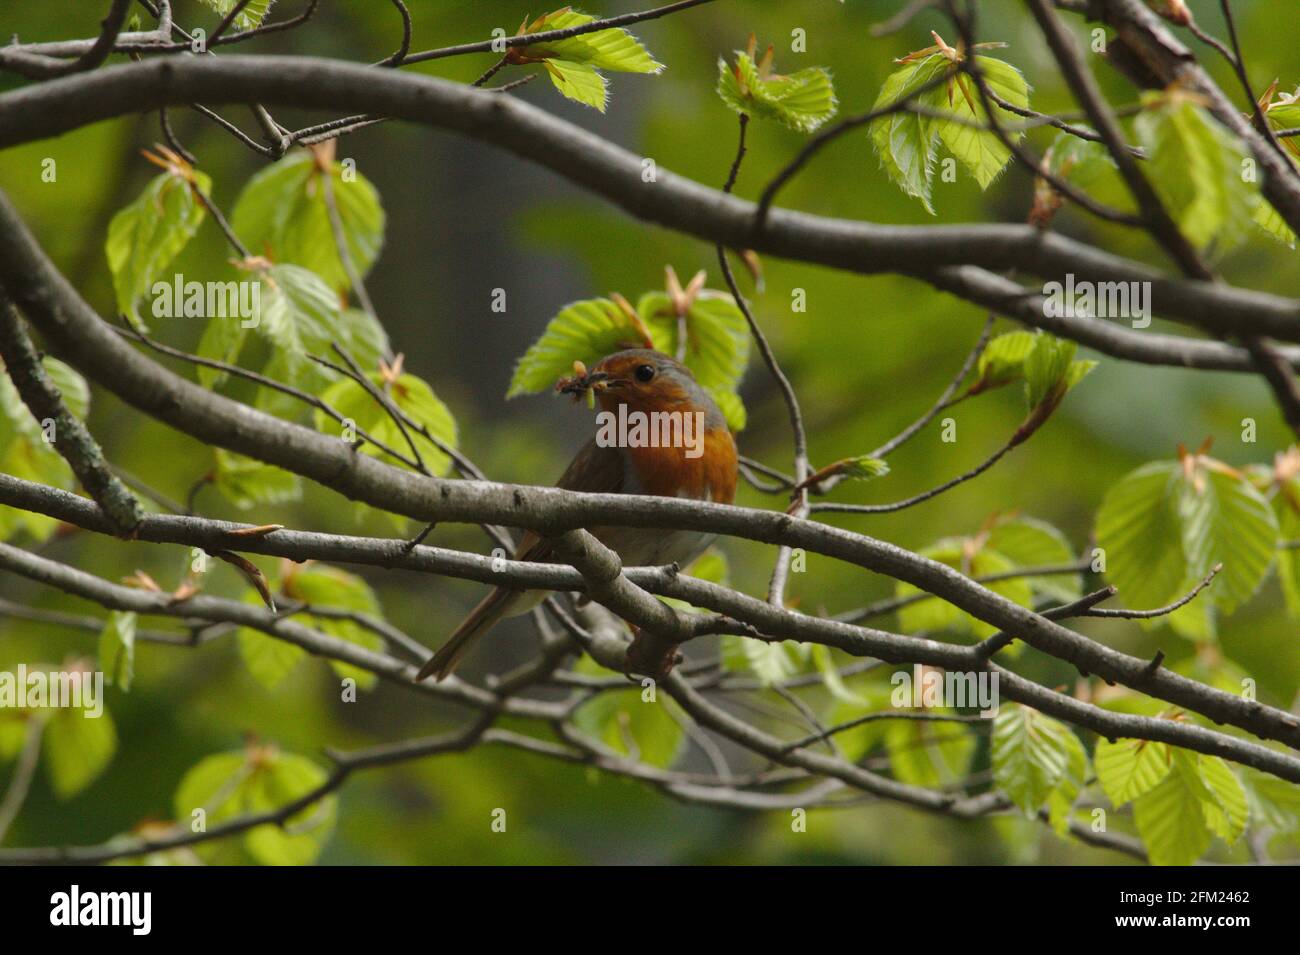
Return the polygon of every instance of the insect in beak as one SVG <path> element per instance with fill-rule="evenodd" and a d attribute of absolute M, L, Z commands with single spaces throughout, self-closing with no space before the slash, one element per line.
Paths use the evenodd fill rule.
<path fill-rule="evenodd" d="M 575 376 L 562 378 L 556 383 L 556 392 L 572 395 L 575 401 L 585 397 L 589 406 L 593 405 L 595 393 L 615 384 L 605 372 L 587 372 L 585 367 L 579 362 L 575 362 Z"/>

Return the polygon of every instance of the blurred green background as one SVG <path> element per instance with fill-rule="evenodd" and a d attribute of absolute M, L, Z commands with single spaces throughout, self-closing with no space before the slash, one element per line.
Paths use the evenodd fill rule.
<path fill-rule="evenodd" d="M 546 396 L 503 401 L 513 363 L 561 306 L 578 299 L 661 288 L 666 263 L 685 278 L 702 267 L 721 286 L 712 246 L 635 221 L 551 174 L 474 142 L 424 128 L 385 123 L 340 140 L 338 152 L 378 187 L 388 216 L 386 245 L 366 284 L 394 345 L 456 414 L 463 449 L 495 479 L 550 484 L 590 431 L 586 411 Z M 683 805 L 640 785 L 513 751 L 484 749 L 356 775 L 342 791 L 338 829 L 321 863 L 848 862 L 889 863 L 1109 862 L 1122 857 L 1063 843 L 1042 828 L 1007 820 L 958 823 L 879 803 L 812 816 L 807 834 L 791 833 L 788 814 L 743 813 Z M 383 684 L 344 706 L 329 668 L 307 660 L 272 694 L 248 676 L 231 639 L 194 651 L 141 645 L 132 692 L 108 691 L 121 739 L 116 760 L 90 789 L 59 803 L 40 777 L 7 845 L 94 843 L 169 813 L 182 774 L 206 754 L 237 749 L 248 731 L 305 755 L 448 730 L 468 715 Z M 831 520 L 912 549 L 977 529 L 990 514 L 1015 510 L 1053 522 L 1082 553 L 1104 490 L 1137 465 L 1214 437 L 1214 454 L 1232 464 L 1265 463 L 1290 440 L 1263 384 L 1245 376 L 1144 367 L 1106 359 L 1041 433 L 988 474 L 932 502 L 896 515 Z M 869 109 L 894 58 L 931 44 L 929 29 L 957 39 L 933 10 L 896 35 L 874 39 L 869 27 L 897 12 L 903 0 L 723 0 L 633 29 L 668 70 L 659 77 L 613 74 L 606 115 L 564 101 L 544 79 L 513 93 L 698 181 L 720 186 L 734 152 L 736 120 L 714 93 L 718 57 L 743 46 L 750 32 L 775 44 L 778 68 L 831 67 L 843 114 Z M 905 278 L 856 276 L 767 258 L 755 310 L 802 399 L 816 464 L 869 451 L 927 408 L 980 334 L 980 310 Z M 64 272 L 101 314 L 111 314 L 114 297 L 102 246 L 109 219 L 157 172 L 138 152 L 161 139 L 156 113 L 107 123 L 0 153 L 0 182 Z M 935 186 L 937 221 L 884 178 L 864 130 L 831 146 L 781 195 L 781 204 L 823 214 L 888 223 L 1024 221 L 1033 184 L 1014 167 L 983 194 L 967 176 Z M 1010 388 L 957 406 L 958 442 L 945 445 L 933 426 L 891 459 L 890 476 L 839 490 L 839 498 L 871 502 L 901 499 L 975 465 L 1009 436 L 1024 415 L 1021 394 Z M 211 450 L 150 421 L 96 388 L 89 424 L 115 461 L 177 499 L 211 466 Z M 395 10 L 378 0 L 325 0 L 310 25 L 239 47 L 239 53 L 282 52 L 374 61 L 394 50 L 401 31 Z M 1275 583 L 1222 626 L 1222 650 L 1259 680 L 1261 700 L 1290 707 L 1300 685 L 1300 656 Z M 435 647 L 482 593 L 481 585 L 362 568 L 392 622 Z M 480 38 L 545 11 L 523 0 L 410 0 L 416 50 Z M 1019 2 L 980 2 L 983 38 L 1008 42 L 1003 55 L 1030 79 L 1036 109 L 1075 109 L 1034 25 Z M 142 568 L 170 588 L 189 560 L 182 550 L 73 533 L 51 541 L 42 552 L 112 580 Z M 1236 2 L 1254 84 L 1300 84 L 1290 4 Z M 214 180 L 213 199 L 226 210 L 264 161 L 196 113 L 172 110 L 176 132 Z M 814 555 L 789 592 L 803 610 L 837 612 L 892 593 L 892 582 Z M 346 533 L 391 534 L 389 525 L 359 527 L 334 493 L 312 488 L 300 504 L 240 513 L 208 489 L 197 498 L 201 514 Z M 104 2 L 6 3 L 0 11 L 0 34 L 29 41 L 94 35 Z M 742 452 L 788 470 L 791 450 L 784 406 L 756 359 L 743 389 L 751 420 L 739 439 Z M 1229 282 L 1300 295 L 1293 251 L 1256 235 L 1219 263 Z M 93 636 L 0 619 L 0 667 L 94 654 Z M 798 134 L 755 122 L 736 192 L 752 198 L 802 144 Z M 1148 656 L 1161 647 L 1175 661 L 1192 649 L 1168 630 L 1089 620 L 1081 629 L 1113 646 Z M 463 674 L 473 680 L 526 659 L 535 643 L 525 621 L 505 626 L 469 659 Z M 1055 229 L 1166 268 L 1148 240 L 1065 209 Z M 734 585 L 757 595 L 764 590 L 774 550 L 749 542 L 725 541 Z M 20 579 L 0 578 L 4 597 L 42 607 L 98 612 Z M 468 83 L 494 61 L 488 53 L 406 68 Z M 228 256 L 220 232 L 206 223 L 174 270 Z M 1073 671 L 1026 653 L 1019 668 L 1051 686 L 1072 682 Z M 438 527 L 432 543 L 483 551 L 476 528 Z M 1113 103 L 1133 102 L 1134 90 L 1101 62 L 1095 68 Z M 168 343 L 192 348 L 201 330 L 180 320 L 155 328 Z M 178 23 L 212 27 L 218 19 L 194 0 L 178 0 Z M 244 583 L 224 566 L 208 577 L 208 590 L 238 596 Z M 1245 105 L 1225 63 L 1196 46 L 1221 86 Z M 1190 0 L 1203 27 L 1224 36 L 1217 2 Z M 582 3 L 586 12 L 608 15 L 651 6 L 650 1 Z M 293 128 L 330 117 L 275 109 L 277 120 Z M 492 834 L 488 813 L 507 807 L 509 833 Z M 740 503 L 772 507 L 777 502 L 742 486 Z M 1258 443 L 1241 442 L 1242 418 L 1258 420 Z M 40 181 L 44 157 L 58 161 L 58 182 Z M 491 311 L 492 289 L 507 289 L 507 313 Z M 224 109 L 249 132 L 256 128 L 247 109 Z M 794 29 L 806 30 L 807 53 L 790 52 Z M 807 290 L 807 312 L 791 311 L 793 289 Z M 291 16 L 301 4 L 282 0 L 272 16 Z M 1041 153 L 1052 135 L 1036 130 L 1030 141 Z"/>

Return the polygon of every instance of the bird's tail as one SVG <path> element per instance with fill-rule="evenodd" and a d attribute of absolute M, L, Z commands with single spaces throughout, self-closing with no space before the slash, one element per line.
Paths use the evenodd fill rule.
<path fill-rule="evenodd" d="M 416 682 L 421 681 L 431 675 L 435 675 L 435 682 L 440 681 L 452 673 L 475 640 L 490 629 L 507 614 L 513 601 L 520 596 L 520 591 L 497 587 L 474 608 L 443 645 L 422 667 L 416 677 Z"/>

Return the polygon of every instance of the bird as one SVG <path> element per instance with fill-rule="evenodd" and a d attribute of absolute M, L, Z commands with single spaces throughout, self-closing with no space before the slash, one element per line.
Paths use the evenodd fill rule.
<path fill-rule="evenodd" d="M 685 365 L 664 353 L 648 348 L 631 348 L 605 356 L 588 373 L 582 363 L 575 362 L 576 377 L 562 379 L 556 389 L 579 397 L 591 392 L 602 409 L 596 419 L 603 422 L 595 435 L 580 449 L 555 486 L 573 491 L 654 495 L 731 504 L 735 500 L 738 472 L 736 443 L 720 408 Z M 543 591 L 528 591 L 501 585 L 486 596 L 417 673 L 417 683 L 432 675 L 440 682 L 452 673 L 475 641 L 505 618 L 528 613 L 548 595 Z M 717 535 L 704 532 L 603 526 L 587 528 L 598 540 L 618 553 L 624 566 L 687 565 L 707 549 Z M 551 543 L 529 530 L 516 548 L 514 559 L 531 562 L 559 562 Z M 638 433 L 639 421 L 651 422 Z M 670 425 L 655 431 L 654 423 Z"/>

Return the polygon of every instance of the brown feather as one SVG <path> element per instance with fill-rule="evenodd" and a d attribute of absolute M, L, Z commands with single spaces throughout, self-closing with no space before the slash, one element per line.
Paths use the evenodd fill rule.
<path fill-rule="evenodd" d="M 507 615 L 515 598 L 522 596 L 522 591 L 513 588 L 497 587 L 476 606 L 442 646 L 419 671 L 416 678 L 417 682 L 433 674 L 439 682 L 451 674 L 474 642 Z M 617 449 L 598 446 L 593 437 L 575 457 L 557 483 L 557 488 L 616 493 L 623 488 L 623 460 Z M 548 541 L 541 540 L 535 532 L 527 531 L 516 548 L 514 559 L 529 562 L 549 562 L 553 549 Z"/>

